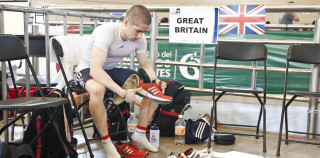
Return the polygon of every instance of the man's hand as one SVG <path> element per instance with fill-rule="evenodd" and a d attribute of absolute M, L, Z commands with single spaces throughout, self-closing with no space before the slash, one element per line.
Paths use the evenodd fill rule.
<path fill-rule="evenodd" d="M 140 91 L 142 88 L 138 88 L 136 89 L 129 89 L 128 88 L 127 93 L 123 99 L 127 102 L 129 103 L 133 103 L 139 106 L 140 107 L 142 107 L 141 101 L 140 103 L 139 101 L 136 97 L 136 92 Z"/>
<path fill-rule="evenodd" d="M 165 93 L 165 90 L 167 86 L 166 82 L 164 82 L 158 79 L 156 79 L 155 82 L 158 86 L 160 82 L 162 84 L 159 86 L 163 93 Z"/>

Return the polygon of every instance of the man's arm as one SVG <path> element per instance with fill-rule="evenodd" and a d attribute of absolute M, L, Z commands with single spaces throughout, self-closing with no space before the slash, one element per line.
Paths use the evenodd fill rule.
<path fill-rule="evenodd" d="M 124 96 L 126 92 L 111 79 L 111 78 L 102 68 L 103 65 L 107 56 L 107 52 L 95 46 L 94 46 L 92 50 L 92 53 L 90 67 L 90 76 L 96 81 L 100 83 L 105 86 L 105 87 L 118 94 L 122 97 Z"/>
<path fill-rule="evenodd" d="M 157 79 L 157 78 L 154 71 L 152 66 L 151 66 L 148 58 L 147 53 L 136 53 L 137 60 L 139 64 L 139 66 L 145 70 L 149 76 L 151 80 L 152 81 L 156 79 Z"/>
<path fill-rule="evenodd" d="M 300 20 L 298 15 L 296 15 L 298 14 L 293 12 L 292 14 L 294 15 L 294 19 L 292 19 L 296 22 L 299 22 Z"/>
<path fill-rule="evenodd" d="M 90 76 L 96 81 L 103 85 L 107 88 L 116 93 L 123 98 L 127 102 L 132 103 L 132 102 L 140 106 L 141 103 L 136 99 L 135 95 L 136 91 L 140 91 L 137 89 L 132 89 L 126 90 L 122 89 L 119 85 L 115 83 L 109 75 L 104 71 L 102 67 L 107 57 L 107 52 L 95 46 L 94 46 L 92 50 L 92 53 L 90 67 Z"/>
<path fill-rule="evenodd" d="M 154 79 L 156 84 L 157 84 L 161 81 L 158 79 L 157 79 L 156 75 L 151 65 L 150 64 L 147 54 L 148 53 L 136 53 L 137 60 L 139 64 L 139 66 L 145 70 L 149 76 L 152 82 Z M 166 87 L 166 83 L 164 82 L 162 82 L 161 87 L 161 88 L 163 91 Z"/>

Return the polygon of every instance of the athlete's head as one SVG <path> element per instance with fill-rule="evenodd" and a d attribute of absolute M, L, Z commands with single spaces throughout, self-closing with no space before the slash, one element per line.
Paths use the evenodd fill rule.
<path fill-rule="evenodd" d="M 139 26 L 139 24 L 143 24 L 150 25 L 151 23 L 151 18 L 150 11 L 145 7 L 141 5 L 135 5 L 133 6 L 127 10 L 125 18 L 128 18 L 132 24 Z"/>
<path fill-rule="evenodd" d="M 123 40 L 128 40 L 133 41 L 137 40 L 141 38 L 144 32 L 148 31 L 148 30 L 150 27 L 151 22 L 151 18 L 150 11 L 145 7 L 141 5 L 135 5 L 133 6 L 127 10 L 123 24 L 124 24 L 123 30 L 121 36 Z"/>

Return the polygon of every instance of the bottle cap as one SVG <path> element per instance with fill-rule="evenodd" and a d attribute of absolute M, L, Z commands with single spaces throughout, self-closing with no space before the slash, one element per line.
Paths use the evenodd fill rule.
<path fill-rule="evenodd" d="M 179 115 L 178 119 L 179 118 L 183 118 L 183 115 Z"/>
<path fill-rule="evenodd" d="M 157 127 L 155 123 L 154 125 L 152 125 L 150 129 L 153 130 L 159 130 L 159 129 L 158 125 Z"/>

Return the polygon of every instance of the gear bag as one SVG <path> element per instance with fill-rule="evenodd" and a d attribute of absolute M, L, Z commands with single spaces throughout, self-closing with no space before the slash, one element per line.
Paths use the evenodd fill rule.
<path fill-rule="evenodd" d="M 203 119 L 191 120 L 193 119 L 188 119 L 186 122 L 185 142 L 187 144 L 193 144 L 200 143 L 206 140 L 210 135 L 210 126 L 206 119 L 202 118 Z"/>
<path fill-rule="evenodd" d="M 151 124 L 156 124 L 160 129 L 160 136 L 174 136 L 175 128 L 175 123 L 181 113 L 182 116 L 184 112 L 191 107 L 190 103 L 191 93 L 190 91 L 184 89 L 184 87 L 178 80 L 172 79 L 168 81 L 167 82 L 167 87 L 165 91 L 165 95 L 170 96 L 174 99 L 173 100 L 171 104 L 165 105 L 160 105 L 156 111 L 154 117 L 154 118 Z"/>
<path fill-rule="evenodd" d="M 65 153 L 58 140 L 56 136 L 56 132 L 52 126 L 49 126 L 43 133 L 36 141 L 36 142 L 30 145 L 36 158 L 57 158 L 66 157 Z M 61 107 L 60 107 L 54 120 L 58 129 L 58 130 L 67 150 L 70 158 L 76 158 L 78 155 L 74 148 L 71 146 L 71 142 L 76 142 L 76 139 L 72 137 L 71 131 L 72 131 L 73 120 L 72 113 L 72 108 L 70 104 L 65 104 Z M 34 110 L 29 124 L 28 125 L 23 137 L 23 144 L 29 144 L 32 140 L 39 132 L 50 119 L 48 115 L 46 109 L 40 109 L 38 110 Z M 63 97 L 67 98 L 67 95 L 62 91 L 57 89 L 51 88 L 44 88 L 43 91 L 44 96 L 49 97 Z M 37 90 L 33 92 L 33 96 L 40 96 L 40 92 L 41 91 Z M 52 114 L 57 108 L 50 108 Z"/>

